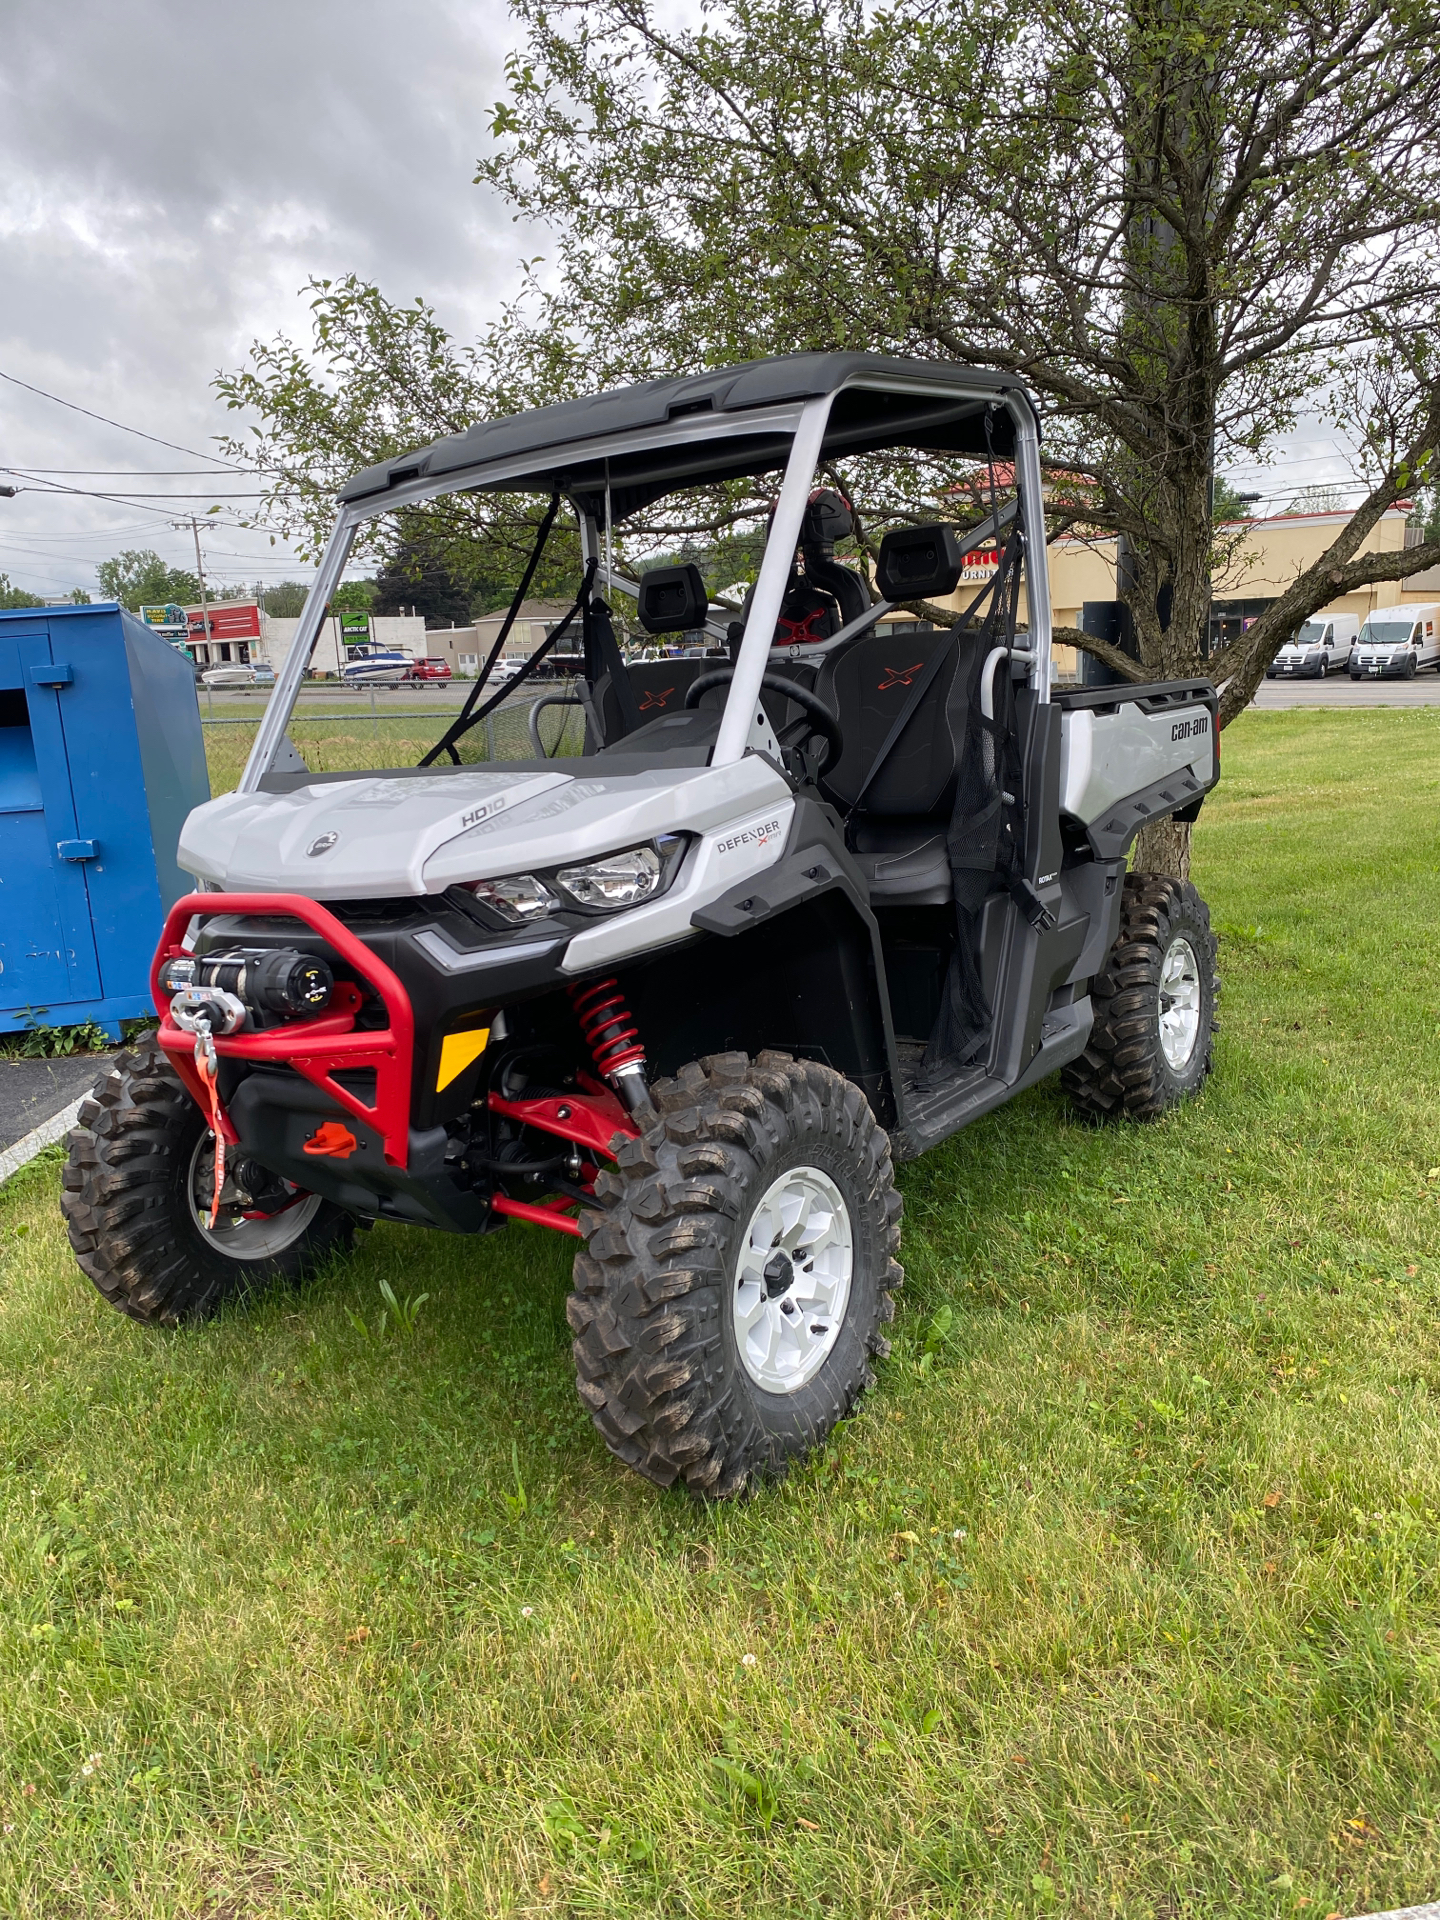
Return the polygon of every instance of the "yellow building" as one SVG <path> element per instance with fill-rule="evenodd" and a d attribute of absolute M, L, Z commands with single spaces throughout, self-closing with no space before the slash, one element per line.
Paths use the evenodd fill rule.
<path fill-rule="evenodd" d="M 1214 581 L 1216 637 L 1251 622 L 1330 546 L 1350 517 L 1345 511 L 1285 514 L 1222 528 L 1226 542 L 1239 535 L 1229 566 Z M 1048 547 L 1053 625 L 1079 628 L 1084 603 L 1116 599 L 1116 539 L 1087 540 L 1066 535 Z M 1321 611 L 1354 613 L 1362 622 L 1375 609 L 1410 602 L 1440 599 L 1440 568 L 1396 580 L 1380 582 L 1355 593 L 1341 596 Z M 1361 545 L 1360 552 L 1397 553 L 1418 540 L 1418 532 L 1407 529 L 1408 507 L 1402 505 L 1384 514 Z M 970 556 L 962 586 L 950 604 L 963 607 L 995 568 L 999 555 L 992 550 Z M 1057 645 L 1055 655 L 1059 676 L 1066 679 L 1079 671 L 1075 650 Z M 1027 618 L 1023 592 L 1020 620 Z"/>

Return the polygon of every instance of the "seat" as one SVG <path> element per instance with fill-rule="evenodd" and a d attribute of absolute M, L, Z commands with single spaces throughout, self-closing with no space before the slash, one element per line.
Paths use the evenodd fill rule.
<path fill-rule="evenodd" d="M 948 629 L 913 633 L 870 634 L 822 662 L 814 690 L 839 717 L 846 748 L 837 765 L 822 772 L 822 786 L 848 815 L 849 839 L 875 905 L 944 905 L 953 898 L 946 841 L 967 717 L 962 669 L 971 641 L 954 642 Z M 879 754 L 921 676 L 942 647 L 950 653 L 878 773 L 866 784 Z"/>
<path fill-rule="evenodd" d="M 653 721 L 685 712 L 686 693 L 698 678 L 730 665 L 720 656 L 631 663 L 627 670 L 642 729 L 648 728 Z M 620 704 L 608 674 L 596 685 L 607 747 L 621 748 L 626 739 Z M 801 710 L 792 703 L 767 691 L 761 698 L 776 733 L 798 717 Z M 766 671 L 810 687 L 814 674 L 814 663 L 785 661 L 768 666 Z M 724 706 L 728 688 L 722 685 L 701 695 L 701 709 L 717 712 Z"/>
<path fill-rule="evenodd" d="M 872 904 L 945 905 L 952 899 L 952 883 L 946 839 L 946 822 L 881 818 L 860 820 L 854 832 L 854 856 L 866 878 Z"/>
<path fill-rule="evenodd" d="M 699 676 L 725 663 L 717 659 L 693 658 L 639 662 L 628 665 L 628 675 L 642 727 L 660 716 L 683 712 L 686 692 Z M 599 706 L 607 744 L 616 745 L 624 736 L 624 724 L 617 695 L 607 674 L 598 684 Z"/>

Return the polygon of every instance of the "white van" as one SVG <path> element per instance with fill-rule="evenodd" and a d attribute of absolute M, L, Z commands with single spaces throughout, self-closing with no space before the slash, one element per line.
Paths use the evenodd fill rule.
<path fill-rule="evenodd" d="M 1358 616 L 1344 613 L 1332 615 L 1321 613 L 1305 621 L 1293 638 L 1280 649 L 1266 675 L 1267 679 L 1282 676 L 1324 678 L 1329 671 L 1342 669 L 1347 665 L 1359 628 Z"/>
<path fill-rule="evenodd" d="M 1413 677 L 1422 667 L 1440 667 L 1440 603 L 1399 605 L 1377 610 L 1364 622 L 1350 660 L 1350 677 Z"/>

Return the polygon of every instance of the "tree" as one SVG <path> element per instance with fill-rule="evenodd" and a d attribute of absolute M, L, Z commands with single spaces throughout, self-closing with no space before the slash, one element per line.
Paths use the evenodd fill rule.
<path fill-rule="evenodd" d="M 1212 672 L 1223 682 L 1222 721 L 1242 710 L 1296 621 L 1342 593 L 1440 559 L 1358 552 L 1381 514 L 1436 470 L 1440 401 L 1435 324 L 1440 193 L 1440 47 L 1429 8 L 1372 0 L 1024 0 L 896 0 L 881 13 L 856 0 L 717 0 L 692 32 L 648 0 L 511 0 L 529 35 L 492 122 L 499 144 L 479 173 L 558 237 L 558 266 L 535 329 L 585 343 L 593 384 L 793 349 L 846 346 L 931 355 L 1014 371 L 1045 406 L 1054 525 L 1125 536 L 1140 662 L 1074 631 L 1062 634 L 1131 678 Z M 1367 495 L 1321 558 L 1216 659 L 1204 659 L 1215 545 L 1208 491 L 1215 459 L 1254 460 L 1318 396 L 1361 446 Z M 1184 867 L 1189 836 L 1178 832 L 1141 850 L 1150 863 Z"/>
<path fill-rule="evenodd" d="M 374 606 L 377 595 L 377 582 L 372 579 L 343 581 L 331 597 L 331 606 L 338 611 L 369 612 Z"/>
<path fill-rule="evenodd" d="M 270 484 L 255 522 L 285 534 L 305 557 L 318 556 L 334 520 L 334 493 L 358 470 L 483 420 L 566 397 L 582 380 L 577 354 L 562 334 L 547 341 L 506 316 L 471 347 L 458 347 L 423 301 L 393 304 L 378 289 L 352 276 L 310 282 L 313 343 L 306 350 L 283 338 L 253 344 L 246 368 L 218 377 L 215 387 L 232 411 L 250 417 L 249 429 L 222 442 L 225 450 L 255 466 Z M 378 556 L 397 581 L 387 604 L 420 605 L 419 578 L 431 575 L 467 584 L 471 604 L 485 611 L 509 600 L 527 562 L 543 509 L 531 497 L 457 495 L 406 512 L 399 523 L 375 520 L 360 528 L 354 552 Z M 573 590 L 579 551 L 574 533 L 557 526 L 532 589 L 541 598 Z M 447 621 L 459 594 L 446 592 Z"/>
<path fill-rule="evenodd" d="M 43 606 L 47 603 L 40 597 L 18 588 L 12 587 L 7 573 L 0 573 L 0 609 L 11 609 Z"/>
<path fill-rule="evenodd" d="M 1346 592 L 1440 561 L 1440 543 L 1392 556 L 1359 552 L 1383 512 L 1440 472 L 1440 378 L 1434 320 L 1440 296 L 1440 50 L 1429 9 L 1407 0 L 1101 0 L 900 0 L 715 0 L 690 32 L 650 0 L 511 0 L 526 31 L 479 175 L 557 237 L 546 281 L 473 348 L 456 351 L 422 303 L 400 309 L 357 281 L 317 284 L 315 354 L 274 342 L 219 386 L 231 405 L 259 415 L 252 448 L 272 475 L 274 511 L 317 526 L 319 501 L 305 487 L 485 416 L 584 389 L 783 351 L 851 346 L 1004 368 L 1028 383 L 1046 414 L 1050 530 L 1124 536 L 1139 660 L 1071 629 L 1059 633 L 1132 679 L 1212 673 L 1222 684 L 1222 722 L 1246 706 L 1279 645 L 1307 614 Z M 1216 461 L 1250 464 L 1317 403 L 1357 444 L 1366 495 L 1323 554 L 1240 636 L 1206 661 L 1210 596 L 1244 534 L 1216 529 L 1209 493 Z M 849 474 L 871 548 L 886 518 L 935 510 L 923 462 Z M 519 551 L 524 516 L 479 496 L 435 511 L 426 537 L 510 539 Z M 734 491 L 651 530 L 658 545 L 754 527 L 764 501 Z M 1148 866 L 1185 871 L 1188 829 L 1147 828 L 1138 857 Z"/>
<path fill-rule="evenodd" d="M 263 612 L 272 617 L 286 619 L 299 617 L 308 594 L 306 583 L 286 580 L 270 586 L 258 581 L 253 584 L 251 593 Z"/>
<path fill-rule="evenodd" d="M 402 540 L 377 573 L 372 605 L 376 614 L 418 613 L 429 627 L 467 625 L 471 617 L 471 586 L 448 569 L 443 560 L 421 539 Z"/>
<path fill-rule="evenodd" d="M 1339 484 L 1312 484 L 1300 489 L 1287 505 L 1285 511 L 1290 514 L 1326 514 L 1344 511 L 1347 507 L 1349 489 Z"/>
<path fill-rule="evenodd" d="M 1432 487 L 1418 499 L 1407 524 L 1409 528 L 1418 532 L 1424 544 L 1440 543 L 1440 487 Z"/>
<path fill-rule="evenodd" d="M 172 568 L 153 550 L 126 550 L 98 564 L 96 571 L 102 593 L 133 611 L 144 605 L 182 604 L 197 603 L 201 599 L 200 582 L 196 575 L 185 570 Z"/>

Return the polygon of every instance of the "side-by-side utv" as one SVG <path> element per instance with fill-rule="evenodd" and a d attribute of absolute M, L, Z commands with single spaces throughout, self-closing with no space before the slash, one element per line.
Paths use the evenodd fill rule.
<path fill-rule="evenodd" d="M 576 1238 L 571 1320 L 579 1392 L 608 1448 L 654 1483 L 729 1496 L 815 1444 L 868 1386 L 902 1276 L 894 1159 L 915 1156 L 1054 1071 L 1087 1114 L 1155 1117 L 1194 1091 L 1209 1070 L 1217 982 L 1208 913 L 1192 886 L 1125 867 L 1145 822 L 1194 815 L 1218 775 L 1215 690 L 1206 682 L 1054 689 L 1037 416 L 1014 380 L 954 366 L 841 353 L 785 357 L 626 389 L 490 422 L 360 474 L 342 490 L 338 522 L 238 789 L 188 817 L 178 857 L 198 886 L 171 909 L 153 967 L 159 1030 L 119 1058 L 72 1133 L 63 1204 L 79 1263 L 113 1305 L 146 1322 L 200 1316 L 274 1274 L 297 1278 L 376 1219 L 479 1235 L 521 1220 Z M 524 671 L 561 645 L 583 648 L 584 751 L 577 757 L 474 763 L 475 727 L 517 684 L 487 693 L 483 676 L 421 765 L 364 773 L 311 772 L 286 734 L 302 676 L 358 527 L 376 516 L 467 489 L 542 496 L 536 558 L 559 515 L 577 516 L 582 558 L 573 607 Z M 639 576 L 635 614 L 650 636 L 707 634 L 712 655 L 626 663 L 604 594 L 609 530 L 682 491 L 769 475 L 776 478 L 764 560 L 740 620 L 713 607 L 695 567 L 658 567 Z M 834 553 L 853 530 L 852 505 L 824 476 L 897 448 L 941 497 L 979 462 L 1013 469 L 1015 489 L 981 526 L 902 525 L 862 570 Z M 981 547 L 999 559 L 947 626 L 932 618 Z"/>

